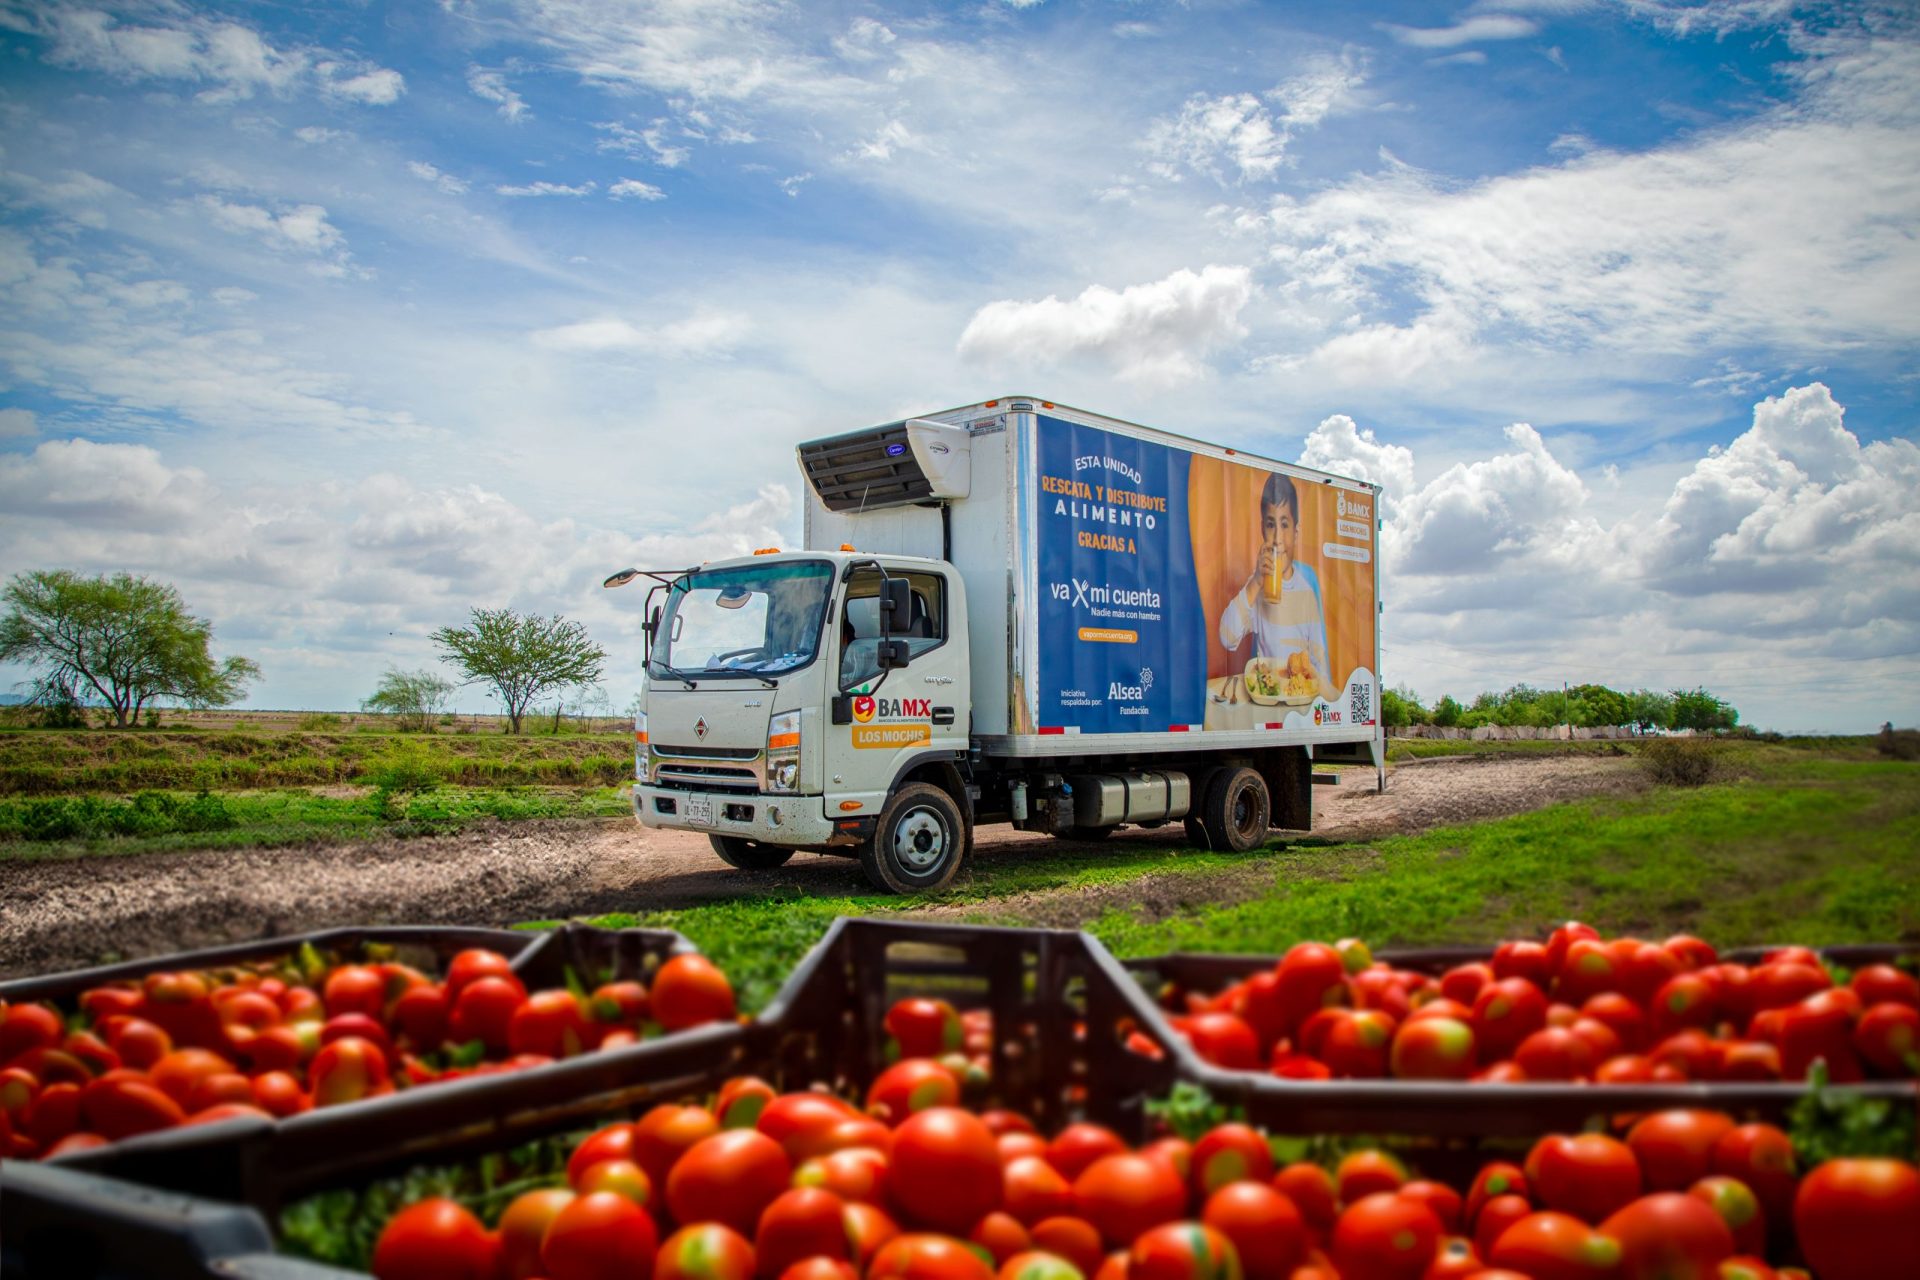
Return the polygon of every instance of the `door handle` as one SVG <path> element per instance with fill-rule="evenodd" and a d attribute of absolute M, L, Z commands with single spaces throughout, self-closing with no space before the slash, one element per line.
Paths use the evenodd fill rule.
<path fill-rule="evenodd" d="M 934 706 L 931 712 L 931 724 L 944 726 L 951 725 L 955 722 L 955 708 L 948 706 Z"/>

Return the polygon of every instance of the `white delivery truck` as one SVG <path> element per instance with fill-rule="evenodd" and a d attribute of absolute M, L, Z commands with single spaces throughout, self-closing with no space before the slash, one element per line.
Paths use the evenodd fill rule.
<path fill-rule="evenodd" d="M 721 859 L 740 869 L 773 869 L 801 850 L 858 857 L 875 885 L 894 892 L 936 891 L 954 879 L 979 824 L 999 823 L 1078 840 L 1180 820 L 1199 846 L 1244 851 L 1265 843 L 1270 828 L 1309 828 L 1314 760 L 1370 760 L 1384 783 L 1378 651 L 1378 488 L 1020 395 L 807 442 L 797 452 L 807 490 L 803 550 L 770 549 L 693 568 L 615 573 L 609 587 L 649 577 L 647 681 L 636 728 L 635 814 L 644 826 L 706 832 Z"/>

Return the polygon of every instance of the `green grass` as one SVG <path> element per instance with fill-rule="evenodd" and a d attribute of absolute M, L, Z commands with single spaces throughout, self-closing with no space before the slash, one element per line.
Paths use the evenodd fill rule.
<path fill-rule="evenodd" d="M 198 793 L 143 792 L 129 800 L 97 796 L 0 799 L 0 861 L 11 859 L 136 854 L 174 850 L 273 846 L 380 836 L 433 834 L 475 821 L 620 817 L 631 811 L 625 788 L 476 788 L 432 787 L 415 791 L 372 791 L 354 796 L 323 795 L 300 789 Z"/>
<path fill-rule="evenodd" d="M 510 736 L 505 734 L 353 732 L 123 731 L 97 730 L 0 730 L 0 795 L 127 793 L 149 789 L 230 790 L 368 782 L 397 767 L 427 775 L 437 785 L 483 787 L 536 786 L 610 786 L 632 775 L 632 743 L 627 734 Z"/>
<path fill-rule="evenodd" d="M 1647 743 L 1677 741 L 1708 741 L 1704 739 L 1645 738 L 1566 740 L 1504 740 L 1438 739 L 1389 737 L 1388 758 L 1394 762 L 1431 758 L 1465 756 L 1502 756 L 1583 755 L 1614 756 L 1635 754 Z M 1735 755 L 1756 751 L 1790 751 L 1864 760 L 1876 757 L 1875 739 L 1868 736 L 1802 736 L 1774 740 L 1737 737 L 1712 740 L 1716 750 Z"/>
<path fill-rule="evenodd" d="M 1557 805 L 1533 813 L 1412 836 L 1338 845 L 1305 839 L 1248 857 L 1126 846 L 978 863 L 962 886 L 930 903 L 866 894 L 761 898 L 597 919 L 609 928 L 642 925 L 680 929 L 734 977 L 745 1008 L 759 1008 L 836 916 L 910 913 L 926 905 L 957 906 L 959 919 L 1015 925 L 1058 920 L 1061 902 L 1092 904 L 1091 930 L 1122 955 L 1201 950 L 1274 954 L 1302 939 L 1358 936 L 1375 945 L 1490 941 L 1540 934 L 1566 918 L 1581 918 L 1609 933 L 1661 937 L 1685 929 L 1727 946 L 1780 940 L 1813 944 L 1920 939 L 1920 770 L 1905 764 L 1813 756 L 1773 746 L 1741 746 L 1722 753 L 1720 784 Z M 1151 895 L 1164 909 L 1138 910 L 1148 875 L 1171 876 L 1171 891 Z M 1218 882 L 1225 871 L 1239 871 L 1227 889 Z"/>

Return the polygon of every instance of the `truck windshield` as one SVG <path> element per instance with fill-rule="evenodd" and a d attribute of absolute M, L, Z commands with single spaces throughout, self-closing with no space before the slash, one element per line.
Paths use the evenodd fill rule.
<path fill-rule="evenodd" d="M 832 566 L 824 561 L 773 563 L 695 572 L 674 582 L 664 609 L 648 669 L 678 675 L 775 674 L 803 668 L 816 658 L 832 584 Z"/>

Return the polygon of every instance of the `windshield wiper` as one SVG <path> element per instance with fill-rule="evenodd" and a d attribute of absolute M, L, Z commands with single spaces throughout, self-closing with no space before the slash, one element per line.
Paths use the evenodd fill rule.
<path fill-rule="evenodd" d="M 673 668 L 664 666 L 649 670 L 649 674 L 658 674 L 682 681 L 688 688 L 697 689 L 698 685 L 693 679 Z"/>
<path fill-rule="evenodd" d="M 743 676 L 760 681 L 766 688 L 775 689 L 779 687 L 778 682 L 763 674 L 739 668 L 708 668 L 702 671 L 702 675 L 718 677 Z"/>

